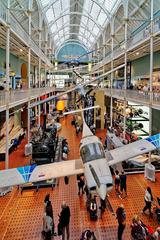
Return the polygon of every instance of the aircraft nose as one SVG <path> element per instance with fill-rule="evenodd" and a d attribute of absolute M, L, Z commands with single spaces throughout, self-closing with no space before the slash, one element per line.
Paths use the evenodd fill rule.
<path fill-rule="evenodd" d="M 97 188 L 97 191 L 99 195 L 102 200 L 105 200 L 107 193 L 107 188 L 105 184 L 101 184 L 100 187 Z"/>

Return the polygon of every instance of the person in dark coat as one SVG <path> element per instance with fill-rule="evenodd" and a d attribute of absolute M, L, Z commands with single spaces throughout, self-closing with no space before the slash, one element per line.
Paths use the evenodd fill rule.
<path fill-rule="evenodd" d="M 124 173 L 123 171 L 120 176 L 120 185 L 121 197 L 123 197 L 123 191 L 125 194 L 124 198 L 127 197 L 127 177 Z"/>
<path fill-rule="evenodd" d="M 78 188 L 79 189 L 78 194 L 79 196 L 80 194 L 81 190 L 83 195 L 84 193 L 84 188 L 85 184 L 84 175 L 77 175 Z"/>
<path fill-rule="evenodd" d="M 59 221 L 62 229 L 62 240 L 65 240 L 65 233 L 66 231 L 67 239 L 68 240 L 69 240 L 70 235 L 69 232 L 69 226 L 71 213 L 70 215 L 70 209 L 65 202 L 63 202 L 62 207 L 61 214 L 60 212 L 60 217 Z"/>
<path fill-rule="evenodd" d="M 126 215 L 123 204 L 122 204 L 117 208 L 116 213 L 118 224 L 118 235 L 117 233 L 118 237 L 118 240 L 122 240 L 122 236 L 126 225 Z"/>

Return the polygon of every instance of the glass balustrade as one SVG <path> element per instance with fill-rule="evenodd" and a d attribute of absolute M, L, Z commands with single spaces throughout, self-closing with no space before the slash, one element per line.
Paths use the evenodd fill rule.
<path fill-rule="evenodd" d="M 0 107 L 5 106 L 7 103 L 15 105 L 17 104 L 17 105 L 21 103 L 21 101 L 26 102 L 30 99 L 31 100 L 38 97 L 51 92 L 58 91 L 58 89 L 50 87 L 46 88 L 40 88 L 28 89 L 22 90 L 24 89 L 16 90 L 10 90 L 9 92 L 3 91 L 0 94 Z"/>
<path fill-rule="evenodd" d="M 144 105 L 152 105 L 152 107 L 160 108 L 160 93 L 156 92 L 151 92 L 153 93 L 141 91 L 135 90 L 126 90 L 126 91 L 123 89 L 112 89 L 111 91 L 111 88 L 104 88 L 105 94 L 107 96 L 111 97 L 111 96 L 115 98 L 121 99 L 125 99 L 128 101 L 138 102 Z"/>

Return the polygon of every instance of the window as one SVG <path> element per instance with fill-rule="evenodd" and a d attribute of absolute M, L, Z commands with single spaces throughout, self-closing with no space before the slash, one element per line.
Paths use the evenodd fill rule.
<path fill-rule="evenodd" d="M 90 143 L 92 144 L 85 145 L 85 146 L 81 148 L 81 156 L 84 163 L 94 160 L 101 159 L 101 158 L 105 158 L 105 154 L 101 144 L 99 143 Z"/>

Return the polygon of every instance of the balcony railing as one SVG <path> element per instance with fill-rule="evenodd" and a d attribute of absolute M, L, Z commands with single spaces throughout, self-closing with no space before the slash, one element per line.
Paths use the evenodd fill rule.
<path fill-rule="evenodd" d="M 29 36 L 22 27 L 19 23 L 14 17 L 13 15 L 10 15 L 10 22 L 11 30 L 15 33 L 25 42 L 28 47 L 29 45 Z M 31 48 L 37 56 L 43 60 L 48 66 L 51 66 L 51 62 L 49 60 L 42 51 L 31 38 L 30 45 L 32 46 L 30 46 Z M 0 3 L 0 18 L 2 18 L 6 23 L 6 15 L 7 9 L 5 5 L 1 2 Z"/>
<path fill-rule="evenodd" d="M 140 44 L 143 40 L 144 42 L 149 38 L 151 29 L 149 24 L 147 27 L 143 29 L 139 32 L 133 36 L 128 39 L 127 45 L 128 49 L 133 48 L 134 48 L 135 45 Z M 93 66 L 93 71 L 95 71 L 99 68 L 105 64 L 106 64 L 111 61 L 111 53 L 108 53 L 108 55 L 94 67 Z M 155 34 L 159 32 L 160 30 L 160 18 L 159 16 L 154 19 L 153 32 Z M 124 47 L 123 49 L 124 42 L 120 44 L 123 47 L 118 47 L 114 49 L 113 53 L 113 57 L 115 58 L 124 53 Z"/>
<path fill-rule="evenodd" d="M 141 104 L 149 106 L 150 104 L 153 108 L 157 108 L 160 109 L 160 93 L 156 92 L 150 92 L 134 90 L 115 89 L 105 88 L 104 91 L 105 91 L 105 95 L 110 97 L 111 96 L 115 98 L 130 101 L 136 102 Z"/>
<path fill-rule="evenodd" d="M 24 89 L 16 90 L 11 90 L 8 92 L 3 91 L 3 92 L 0 93 L 0 108 L 4 106 L 8 103 L 10 107 L 15 106 L 22 103 L 26 102 L 30 99 L 31 100 L 43 95 L 52 92 L 59 90 L 53 87 L 48 87 L 46 88 L 40 88 L 28 89 L 22 90 Z"/>

